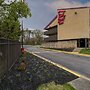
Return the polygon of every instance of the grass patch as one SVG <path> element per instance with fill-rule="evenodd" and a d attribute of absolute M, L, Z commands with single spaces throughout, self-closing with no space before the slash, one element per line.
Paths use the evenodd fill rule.
<path fill-rule="evenodd" d="M 78 53 L 85 54 L 89 54 L 90 56 L 90 49 L 83 49 Z"/>
<path fill-rule="evenodd" d="M 75 90 L 70 84 L 66 84 L 62 85 L 58 84 L 55 84 L 55 82 L 51 82 L 49 83 L 43 84 L 39 86 L 37 90 Z"/>

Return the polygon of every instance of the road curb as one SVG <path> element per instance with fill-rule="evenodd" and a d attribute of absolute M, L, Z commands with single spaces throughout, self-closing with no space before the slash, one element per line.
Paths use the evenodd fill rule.
<path fill-rule="evenodd" d="M 72 52 L 62 51 L 50 49 L 47 49 L 43 48 L 44 50 L 48 50 L 56 52 L 60 52 L 68 54 L 76 55 L 81 56 L 90 57 L 90 55 L 86 54 L 81 54 L 77 52 Z"/>
<path fill-rule="evenodd" d="M 26 51 L 28 52 L 39 58 L 40 58 L 54 65 L 67 71 L 79 77 L 87 80 L 90 81 L 90 78 L 87 77 L 83 75 L 79 74 L 79 73 L 69 69 L 61 65 L 51 61 L 51 60 L 45 58 L 38 55 L 34 53 L 32 53 L 27 50 Z"/>

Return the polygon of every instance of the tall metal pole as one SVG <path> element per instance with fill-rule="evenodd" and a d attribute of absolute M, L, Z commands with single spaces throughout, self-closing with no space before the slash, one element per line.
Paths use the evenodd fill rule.
<path fill-rule="evenodd" d="M 24 37 L 23 32 L 23 20 L 22 23 L 22 49 L 23 47 L 23 35 Z"/>

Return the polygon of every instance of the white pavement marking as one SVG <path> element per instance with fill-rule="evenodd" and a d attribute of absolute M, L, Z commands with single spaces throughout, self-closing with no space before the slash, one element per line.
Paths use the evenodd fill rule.
<path fill-rule="evenodd" d="M 39 52 L 29 52 L 32 53 L 41 53 Z M 28 52 L 27 49 L 26 51 Z"/>

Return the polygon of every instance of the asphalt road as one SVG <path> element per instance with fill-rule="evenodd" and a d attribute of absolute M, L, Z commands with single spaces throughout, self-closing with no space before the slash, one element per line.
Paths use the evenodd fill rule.
<path fill-rule="evenodd" d="M 68 54 L 61 52 L 56 52 L 48 50 L 45 50 L 38 47 L 26 46 L 24 46 L 27 50 L 36 54 L 40 56 L 50 60 L 61 65 L 62 65 L 67 68 L 80 74 L 81 75 L 83 75 L 90 79 L 90 57 L 79 56 L 77 55 Z"/>

